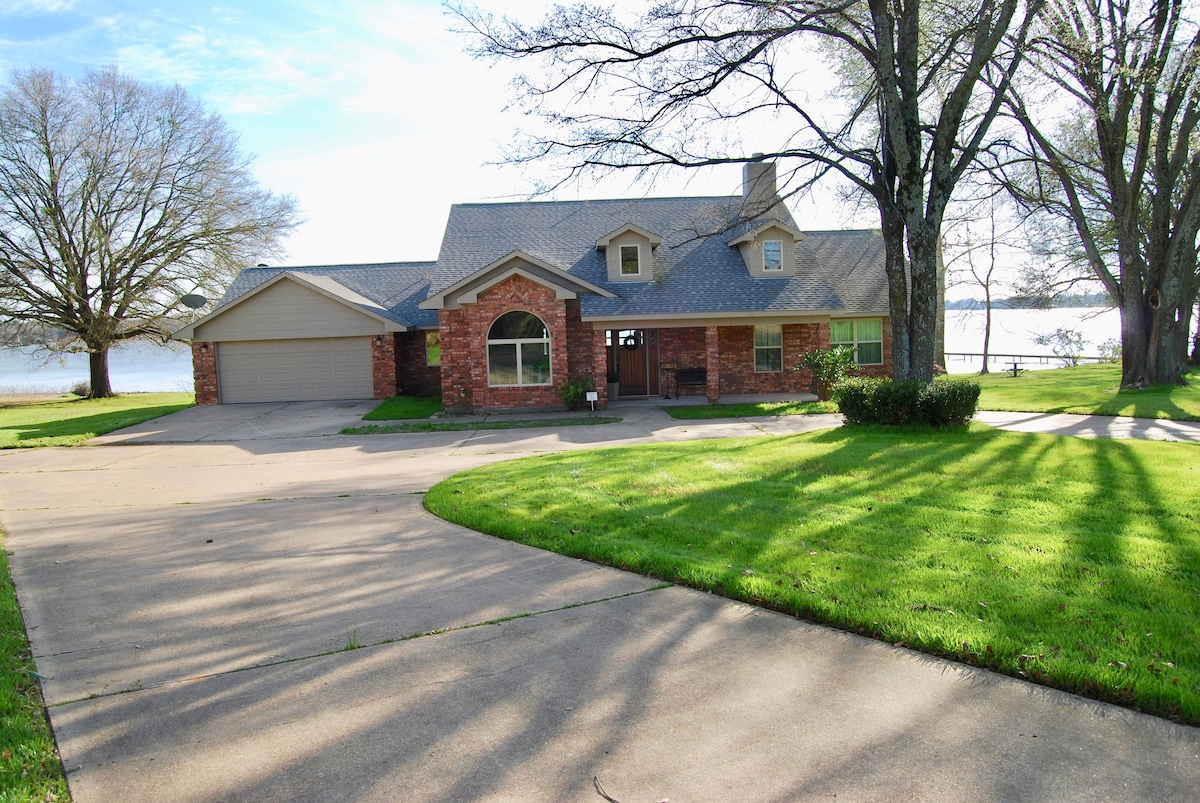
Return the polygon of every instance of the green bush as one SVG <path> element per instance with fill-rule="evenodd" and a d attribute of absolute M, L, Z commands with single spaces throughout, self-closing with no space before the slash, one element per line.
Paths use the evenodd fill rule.
<path fill-rule="evenodd" d="M 594 385 L 590 376 L 582 379 L 568 379 L 559 384 L 556 390 L 565 407 L 569 410 L 583 409 L 586 405 L 586 397 L 587 393 L 594 390 Z"/>
<path fill-rule="evenodd" d="M 979 384 L 968 380 L 948 380 L 929 383 L 910 381 L 894 382 L 888 379 L 860 377 L 843 380 L 834 390 L 834 398 L 848 423 L 897 425 L 915 423 L 924 423 L 935 427 L 963 425 L 975 414 L 981 389 Z"/>
<path fill-rule="evenodd" d="M 851 377 L 841 381 L 833 395 L 833 399 L 837 404 L 840 411 L 848 423 L 858 424 L 873 421 L 874 417 L 872 406 L 876 387 L 885 380 L 868 377 Z"/>
<path fill-rule="evenodd" d="M 877 385 L 873 402 L 873 407 L 876 418 L 874 423 L 893 425 L 900 425 L 922 421 L 922 392 L 926 383 L 915 380 L 896 382 L 888 380 Z"/>
<path fill-rule="evenodd" d="M 801 363 L 794 367 L 794 371 L 810 370 L 817 385 L 818 398 L 823 401 L 831 398 L 833 391 L 849 372 L 861 368 L 854 360 L 854 349 L 848 346 L 842 345 L 812 352 L 807 352 L 801 355 Z"/>
<path fill-rule="evenodd" d="M 981 387 L 979 383 L 964 379 L 934 381 L 924 386 L 921 399 L 921 409 L 923 420 L 933 426 L 964 426 L 976 412 L 981 391 Z"/>

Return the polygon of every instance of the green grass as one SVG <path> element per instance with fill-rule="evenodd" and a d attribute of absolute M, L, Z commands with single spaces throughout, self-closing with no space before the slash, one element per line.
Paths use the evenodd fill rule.
<path fill-rule="evenodd" d="M 551 419 L 487 419 L 479 421 L 441 421 L 437 422 L 425 421 L 403 424 L 381 425 L 370 425 L 359 427 L 349 427 L 341 430 L 340 434 L 356 435 L 361 434 L 384 434 L 518 429 L 548 427 L 582 426 L 615 423 L 623 419 L 611 417 L 575 417 Z"/>
<path fill-rule="evenodd" d="M 667 406 L 663 408 L 672 418 L 688 420 L 720 418 L 737 418 L 788 415 L 802 415 L 828 413 L 835 413 L 839 410 L 834 402 L 808 402 L 790 401 L 788 402 L 773 402 L 683 406 Z"/>
<path fill-rule="evenodd" d="M 82 399 L 66 396 L 50 400 L 26 401 L 0 399 L 0 449 L 25 447 L 60 446 L 77 445 L 93 437 L 194 406 L 194 393 L 175 392 L 120 395 L 105 399 Z"/>
<path fill-rule="evenodd" d="M 370 412 L 363 416 L 364 420 L 383 421 L 390 420 L 425 419 L 442 410 L 441 396 L 398 396 L 388 398 Z"/>
<path fill-rule="evenodd" d="M 1028 371 L 1015 378 L 1011 374 L 995 373 L 967 376 L 983 386 L 978 408 L 988 410 L 1068 413 L 1128 416 L 1180 420 L 1200 420 L 1200 374 L 1193 371 L 1187 378 L 1192 384 L 1184 387 L 1158 386 L 1142 390 L 1119 391 L 1121 368 L 1119 363 L 1101 363 L 1041 371 Z"/>
<path fill-rule="evenodd" d="M 977 426 L 968 431 L 841 429 L 775 439 L 732 439 L 567 453 L 495 464 L 452 477 L 430 490 L 425 505 L 438 516 L 487 533 L 709 591 L 1081 694 L 1200 725 L 1200 508 L 1200 469 L 1195 444 L 1079 439 L 1001 432 Z"/>
<path fill-rule="evenodd" d="M 37 681 L 31 674 L 34 668 L 20 610 L 10 576 L 7 555 L 0 549 L 0 803 L 55 800 L 66 801 L 70 799 L 54 739 L 51 733 Z M 4 535 L 0 531 L 0 545 Z"/>

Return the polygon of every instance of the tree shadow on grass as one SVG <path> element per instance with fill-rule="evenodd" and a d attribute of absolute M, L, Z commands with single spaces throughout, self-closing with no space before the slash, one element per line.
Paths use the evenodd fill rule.
<path fill-rule="evenodd" d="M 1161 527 L 1166 490 L 1151 478 L 1144 453 L 1195 449 L 1182 444 L 1136 444 L 984 431 L 941 433 L 847 428 L 766 442 L 737 440 L 606 452 L 598 459 L 568 455 L 541 458 L 527 478 L 520 462 L 488 468 L 486 485 L 446 483 L 471 512 L 454 520 L 509 538 L 739 599 L 1073 691 L 1200 722 L 1200 698 L 1187 690 L 1200 673 L 1196 655 L 1176 655 L 1189 639 L 1166 611 L 1194 609 L 1195 571 L 1163 572 L 1158 565 L 1196 567 L 1197 542 L 1179 529 L 1175 508 Z M 1126 639 L 1112 665 L 1136 676 L 1130 684 L 1096 663 L 1095 626 L 1123 614 L 1110 597 L 1115 588 L 1131 598 L 1128 604 L 1147 611 L 1143 632 L 1168 631 L 1168 646 Z M 1154 561 L 1127 552 L 1133 541 L 1149 541 Z M 1195 477 L 1179 476 L 1181 485 L 1196 485 Z M 524 482 L 533 502 L 521 503 Z M 565 486 L 552 482 L 555 476 L 571 478 Z"/>
<path fill-rule="evenodd" d="M 107 433 L 192 407 L 191 402 L 139 408 L 126 411 L 112 411 L 51 421 L 22 423 L 0 427 L 0 444 L 12 438 L 14 446 L 38 446 L 43 441 L 56 438 L 89 437 Z"/>

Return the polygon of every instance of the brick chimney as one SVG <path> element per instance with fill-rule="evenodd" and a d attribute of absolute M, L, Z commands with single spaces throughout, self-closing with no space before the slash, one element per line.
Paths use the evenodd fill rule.
<path fill-rule="evenodd" d="M 774 162 L 764 160 L 762 154 L 754 154 L 751 161 L 744 164 L 743 175 L 743 188 L 744 208 L 749 218 L 763 214 L 778 203 L 776 166 Z"/>

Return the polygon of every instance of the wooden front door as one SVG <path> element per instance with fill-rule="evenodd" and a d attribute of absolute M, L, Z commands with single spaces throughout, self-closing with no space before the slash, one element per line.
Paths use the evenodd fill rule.
<path fill-rule="evenodd" d="M 620 330 L 614 332 L 612 355 L 616 362 L 621 396 L 645 396 L 659 394 L 658 347 L 657 330 Z"/>

